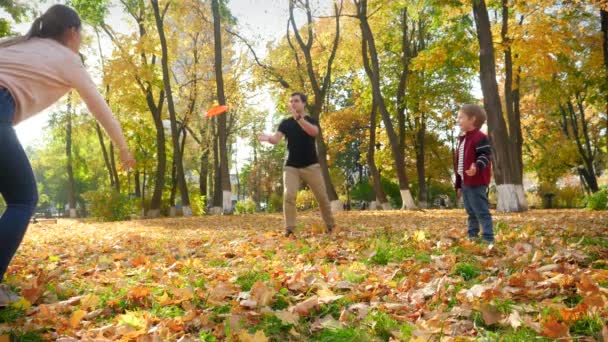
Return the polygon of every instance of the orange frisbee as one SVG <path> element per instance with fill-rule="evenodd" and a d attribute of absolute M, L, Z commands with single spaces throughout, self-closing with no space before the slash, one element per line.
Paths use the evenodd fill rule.
<path fill-rule="evenodd" d="M 228 107 L 224 105 L 221 105 L 210 108 L 207 112 L 206 115 L 208 117 L 218 116 L 217 115 L 227 112 Z"/>

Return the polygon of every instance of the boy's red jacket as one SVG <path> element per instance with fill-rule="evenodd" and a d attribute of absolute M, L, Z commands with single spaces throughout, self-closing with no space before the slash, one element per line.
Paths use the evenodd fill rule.
<path fill-rule="evenodd" d="M 491 176 L 491 146 L 488 137 L 478 129 L 468 132 L 458 137 L 458 145 L 455 152 L 455 162 L 454 166 L 456 177 L 455 188 L 459 190 L 463 186 L 471 187 L 476 186 L 489 185 Z M 464 140 L 464 153 L 463 178 L 458 173 L 458 166 L 459 148 Z M 477 173 L 473 176 L 467 176 L 466 172 L 474 162 L 477 167 Z"/>

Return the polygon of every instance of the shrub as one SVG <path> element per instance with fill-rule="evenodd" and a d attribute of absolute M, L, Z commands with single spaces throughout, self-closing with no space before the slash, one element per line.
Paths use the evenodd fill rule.
<path fill-rule="evenodd" d="M 299 210 L 303 210 L 312 209 L 317 207 L 317 203 L 315 198 L 314 195 L 311 190 L 307 189 L 305 190 L 300 190 L 297 195 L 296 202 L 296 206 Z"/>
<path fill-rule="evenodd" d="M 608 209 L 608 188 L 605 188 L 593 194 L 592 194 L 587 197 L 587 208 L 593 210 L 604 210 Z"/>
<path fill-rule="evenodd" d="M 120 193 L 113 188 L 102 188 L 98 190 L 88 192 L 82 195 L 88 203 L 91 216 L 100 221 L 116 221 L 127 220 L 134 211 L 134 204 L 126 194 Z"/>
<path fill-rule="evenodd" d="M 238 201 L 235 206 L 235 213 L 238 214 L 251 214 L 255 213 L 256 209 L 256 202 L 249 198 L 247 199 L 242 201 Z"/>

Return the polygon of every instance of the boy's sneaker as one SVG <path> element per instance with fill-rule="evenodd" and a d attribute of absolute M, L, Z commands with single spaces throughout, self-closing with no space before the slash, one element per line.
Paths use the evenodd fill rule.
<path fill-rule="evenodd" d="M 6 285 L 0 284 L 0 308 L 6 307 L 13 303 L 17 302 L 20 300 L 20 296 L 15 293 L 9 289 Z"/>

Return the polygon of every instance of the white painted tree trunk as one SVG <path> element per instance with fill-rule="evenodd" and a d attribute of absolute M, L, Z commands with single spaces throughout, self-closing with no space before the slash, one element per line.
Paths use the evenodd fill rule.
<path fill-rule="evenodd" d="M 376 201 L 371 201 L 370 204 L 369 209 L 372 210 L 377 210 L 379 206 L 378 207 L 378 202 Z"/>
<path fill-rule="evenodd" d="M 410 210 L 417 209 L 417 207 L 411 194 L 410 190 L 400 190 L 402 201 L 403 204 L 401 210 L 405 209 Z"/>
<path fill-rule="evenodd" d="M 77 218 L 77 210 L 73 208 L 70 208 L 69 211 L 69 217 L 72 218 Z"/>
<path fill-rule="evenodd" d="M 170 208 L 169 216 L 172 217 L 176 217 L 177 215 L 177 211 L 176 207 L 173 206 L 171 207 Z"/>
<path fill-rule="evenodd" d="M 221 215 L 223 212 L 223 208 L 221 207 L 211 207 L 209 211 L 209 214 L 212 215 Z"/>
<path fill-rule="evenodd" d="M 232 195 L 231 191 L 223 191 L 223 212 L 226 213 L 231 213 L 232 211 Z"/>
<path fill-rule="evenodd" d="M 523 185 L 519 184 L 502 184 L 497 186 L 497 212 L 520 212 L 528 210 L 528 206 L 523 187 Z"/>
<path fill-rule="evenodd" d="M 160 217 L 160 209 L 153 209 L 155 210 L 150 209 L 149 211 L 148 209 L 147 217 L 150 218 L 156 218 Z"/>
<path fill-rule="evenodd" d="M 333 213 L 343 211 L 343 206 L 342 201 L 338 200 L 334 200 L 330 202 L 331 208 L 331 210 Z"/>
<path fill-rule="evenodd" d="M 418 203 L 418 207 L 422 209 L 428 208 L 428 203 L 425 201 L 419 201 Z"/>
<path fill-rule="evenodd" d="M 381 208 L 384 210 L 392 210 L 392 204 L 391 206 L 390 202 L 385 202 L 381 204 Z"/>
<path fill-rule="evenodd" d="M 192 210 L 190 206 L 185 206 L 182 208 L 183 216 L 186 217 L 192 217 Z"/>

